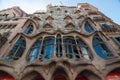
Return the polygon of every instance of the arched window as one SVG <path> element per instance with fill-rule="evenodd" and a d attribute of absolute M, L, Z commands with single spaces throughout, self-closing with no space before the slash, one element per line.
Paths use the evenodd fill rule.
<path fill-rule="evenodd" d="M 37 40 L 31 48 L 30 50 L 29 59 L 30 62 L 35 60 L 36 59 L 38 54 L 39 54 L 40 50 L 41 42 L 42 44 L 42 39 L 41 38 Z"/>
<path fill-rule="evenodd" d="M 78 37 L 76 38 L 79 49 L 80 52 L 82 57 L 88 60 L 92 59 L 92 54 L 91 56 L 90 51 L 87 45 Z"/>
<path fill-rule="evenodd" d="M 114 56 L 113 55 L 110 50 L 105 44 L 101 38 L 97 35 L 95 35 L 93 39 L 93 47 L 95 51 L 100 57 L 104 59 L 107 58 Z"/>
<path fill-rule="evenodd" d="M 9 61 L 18 60 L 22 55 L 26 47 L 26 42 L 24 38 L 22 37 L 20 37 L 16 42 L 13 47 L 12 49 L 6 57 L 6 60 Z"/>
<path fill-rule="evenodd" d="M 33 24 L 31 22 L 24 30 L 24 32 L 25 34 L 29 34 L 33 32 Z"/>
<path fill-rule="evenodd" d="M 63 39 L 65 50 L 66 56 L 71 59 L 76 57 L 74 56 L 79 53 L 78 52 L 74 38 L 72 37 L 66 36 L 68 37 L 63 37 Z"/>
<path fill-rule="evenodd" d="M 61 36 L 62 35 L 58 34 L 56 40 L 56 55 L 57 57 L 61 57 L 62 55 L 62 41 Z"/>
<path fill-rule="evenodd" d="M 84 27 L 86 31 L 90 33 L 94 31 L 94 30 L 91 25 L 87 22 L 86 22 Z"/>
<path fill-rule="evenodd" d="M 43 58 L 46 60 L 52 59 L 51 58 L 54 51 L 54 46 L 55 38 L 53 37 L 46 37 L 43 42 L 42 51 L 41 50 L 41 55 L 43 55 Z"/>

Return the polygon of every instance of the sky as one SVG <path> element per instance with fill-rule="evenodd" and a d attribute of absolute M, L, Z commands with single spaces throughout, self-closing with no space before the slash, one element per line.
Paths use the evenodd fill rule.
<path fill-rule="evenodd" d="M 31 14 L 32 13 L 33 13 L 38 10 L 46 10 L 46 8 L 47 4 L 58 5 L 73 6 L 77 6 L 77 3 L 88 3 L 98 8 L 99 10 L 100 11 L 110 18 L 116 23 L 120 25 L 120 0 L 0 0 L 0 10 L 1 10 L 9 8 L 16 6 L 18 6 L 23 10 L 26 12 Z"/>

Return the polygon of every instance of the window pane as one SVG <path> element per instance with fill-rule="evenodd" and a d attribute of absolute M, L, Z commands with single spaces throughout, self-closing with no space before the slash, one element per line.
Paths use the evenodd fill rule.
<path fill-rule="evenodd" d="M 36 59 L 38 54 L 39 54 L 40 50 L 41 42 L 42 44 L 42 39 L 38 39 L 40 40 L 37 40 L 31 48 L 30 51 L 29 58 L 30 62 L 35 60 Z"/>
<path fill-rule="evenodd" d="M 109 49 L 98 35 L 96 35 L 93 39 L 93 46 L 95 51 L 100 57 L 105 59 L 106 58 L 114 56 L 113 55 L 110 51 Z"/>
<path fill-rule="evenodd" d="M 88 60 L 90 60 L 90 57 L 89 57 L 87 49 L 85 47 L 81 47 L 82 57 L 83 57 Z"/>
<path fill-rule="evenodd" d="M 61 57 L 62 55 L 62 44 L 61 35 L 57 35 L 56 42 L 56 55 L 57 57 Z"/>
<path fill-rule="evenodd" d="M 73 37 L 63 37 L 63 39 L 65 50 L 66 56 L 69 58 L 75 58 L 75 55 L 79 53 L 78 52 L 75 41 Z"/>
<path fill-rule="evenodd" d="M 8 55 L 7 54 L 6 60 L 10 61 L 14 60 L 18 60 L 22 55 L 26 47 L 26 42 L 24 38 L 23 37 L 19 37 L 21 38 L 17 40 L 17 41 Z"/>
<path fill-rule="evenodd" d="M 35 49 L 31 50 L 30 57 L 30 62 L 35 60 L 39 52 L 39 48 L 33 48 Z"/>
<path fill-rule="evenodd" d="M 33 25 L 31 23 L 25 28 L 24 33 L 28 34 L 33 32 Z"/>
<path fill-rule="evenodd" d="M 77 38 L 77 41 L 81 55 L 84 59 L 90 60 L 92 57 L 92 56 L 88 47 L 80 38 Z"/>
<path fill-rule="evenodd" d="M 112 37 L 113 41 L 120 47 L 120 37 Z"/>
<path fill-rule="evenodd" d="M 85 23 L 85 27 L 84 27 L 86 31 L 90 33 L 91 31 L 92 33 L 93 29 L 91 25 L 87 22 Z"/>
<path fill-rule="evenodd" d="M 44 55 L 44 59 L 47 60 L 51 59 L 52 55 L 54 50 L 53 51 L 54 47 L 54 43 L 55 39 L 54 37 L 46 37 L 43 43 L 42 51 L 41 54 Z"/>

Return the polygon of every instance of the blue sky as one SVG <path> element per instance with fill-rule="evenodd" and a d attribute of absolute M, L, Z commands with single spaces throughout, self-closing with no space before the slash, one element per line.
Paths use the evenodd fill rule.
<path fill-rule="evenodd" d="M 91 4 L 99 9 L 99 11 L 100 11 L 110 18 L 115 22 L 119 24 L 120 24 L 120 0 L 0 0 L 0 10 L 12 7 L 14 6 L 18 6 L 26 12 L 29 13 L 33 13 L 38 10 L 44 10 L 46 9 L 46 5 L 51 3 L 53 5 L 61 5 L 61 1 L 63 5 L 70 6 L 76 6 L 78 2 L 79 3 L 84 3 L 86 2 Z"/>

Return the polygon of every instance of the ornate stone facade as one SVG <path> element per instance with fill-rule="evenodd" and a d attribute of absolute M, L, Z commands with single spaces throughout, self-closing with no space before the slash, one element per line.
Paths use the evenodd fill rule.
<path fill-rule="evenodd" d="M 106 16 L 93 6 L 87 3 L 78 3 L 77 6 L 53 6 L 49 4 L 46 11 L 38 11 L 33 14 L 28 14 L 23 11 L 18 7 L 11 8 L 0 11 L 0 66 L 0 80 L 37 80 L 111 80 L 113 78 L 116 80 L 120 79 L 120 25 L 114 23 L 111 19 Z"/>

